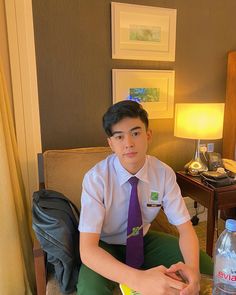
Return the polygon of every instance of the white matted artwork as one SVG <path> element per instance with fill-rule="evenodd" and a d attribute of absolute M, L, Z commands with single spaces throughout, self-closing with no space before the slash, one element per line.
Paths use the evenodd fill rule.
<path fill-rule="evenodd" d="M 124 100 L 132 100 L 142 104 L 144 108 L 148 113 L 149 119 L 168 118 L 173 118 L 174 102 L 174 86 L 175 72 L 172 70 L 149 70 L 117 69 L 113 69 L 112 72 L 113 94 L 113 103 Z"/>
<path fill-rule="evenodd" d="M 163 8 L 148 6 L 111 2 L 112 29 L 112 58 L 117 59 L 134 59 L 147 60 L 170 61 L 175 61 L 175 51 L 176 29 L 176 18 L 177 10 L 175 9 Z"/>

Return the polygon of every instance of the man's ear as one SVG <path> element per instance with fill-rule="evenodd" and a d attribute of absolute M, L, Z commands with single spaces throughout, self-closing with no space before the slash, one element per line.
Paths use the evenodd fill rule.
<path fill-rule="evenodd" d="M 114 152 L 113 147 L 113 146 L 110 136 L 109 138 L 108 136 L 107 141 L 112 151 Z"/>
<path fill-rule="evenodd" d="M 147 138 L 148 142 L 151 142 L 152 138 L 152 130 L 148 129 L 147 132 Z"/>

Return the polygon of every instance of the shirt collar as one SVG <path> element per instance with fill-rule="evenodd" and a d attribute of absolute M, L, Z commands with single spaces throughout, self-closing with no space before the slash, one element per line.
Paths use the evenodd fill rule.
<path fill-rule="evenodd" d="M 120 185 L 122 185 L 128 181 L 130 177 L 135 176 L 140 180 L 145 182 L 149 183 L 148 176 L 148 160 L 149 158 L 150 157 L 146 156 L 145 162 L 142 168 L 134 175 L 128 172 L 121 164 L 117 156 L 115 156 L 114 164 L 115 170 L 117 174 L 117 178 Z"/>

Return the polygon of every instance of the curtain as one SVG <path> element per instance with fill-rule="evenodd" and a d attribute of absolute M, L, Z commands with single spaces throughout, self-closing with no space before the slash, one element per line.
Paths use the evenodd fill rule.
<path fill-rule="evenodd" d="M 30 200 L 27 200 L 21 175 L 14 128 L 13 117 L 11 111 L 9 99 L 7 92 L 5 79 L 3 75 L 2 66 L 0 62 L 0 294 L 9 295 L 15 294 L 20 295 L 27 295 L 34 294 L 34 272 L 32 246 L 32 237 Z"/>

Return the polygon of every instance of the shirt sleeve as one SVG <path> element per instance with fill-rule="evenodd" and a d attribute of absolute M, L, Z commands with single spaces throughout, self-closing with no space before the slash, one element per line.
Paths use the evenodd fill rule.
<path fill-rule="evenodd" d="M 190 220 L 190 216 L 187 208 L 184 201 L 179 187 L 176 181 L 176 177 L 174 171 L 169 167 L 168 166 L 166 170 L 165 181 L 165 185 L 163 201 L 163 206 L 164 212 L 165 212 L 170 223 L 174 225 L 180 225 Z"/>
<path fill-rule="evenodd" d="M 92 172 L 88 172 L 85 176 L 82 184 L 81 207 L 79 227 L 79 232 L 97 233 L 101 233 L 101 231 L 105 214 L 105 209 L 103 200 L 104 186 L 102 179 L 97 175 Z"/>

